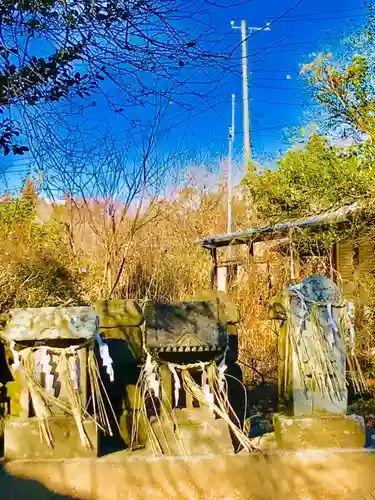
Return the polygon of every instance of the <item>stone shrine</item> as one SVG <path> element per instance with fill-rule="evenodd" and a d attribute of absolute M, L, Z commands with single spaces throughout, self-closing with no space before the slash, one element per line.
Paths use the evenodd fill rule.
<path fill-rule="evenodd" d="M 313 275 L 298 284 L 289 286 L 282 300 L 275 300 L 271 306 L 271 318 L 282 320 L 279 337 L 279 369 L 278 382 L 280 408 L 274 419 L 276 437 L 280 448 L 311 447 L 364 447 L 365 435 L 358 418 L 346 416 L 348 395 L 347 386 L 347 367 L 354 389 L 361 392 L 366 390 L 366 384 L 355 355 L 355 340 L 354 329 L 349 318 L 348 307 L 336 285 L 324 276 Z"/>

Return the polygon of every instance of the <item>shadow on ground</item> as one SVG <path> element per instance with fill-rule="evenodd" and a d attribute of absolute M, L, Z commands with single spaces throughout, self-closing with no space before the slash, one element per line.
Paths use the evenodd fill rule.
<path fill-rule="evenodd" d="M 363 417 L 365 422 L 366 430 L 366 443 L 365 447 L 371 449 L 375 449 L 375 407 L 374 394 L 370 393 L 365 395 L 361 395 L 356 397 L 352 395 L 350 402 L 348 406 L 348 413 L 351 414 L 351 413 L 359 415 Z"/>
<path fill-rule="evenodd" d="M 0 496 L 1 500 L 79 500 L 78 497 L 64 496 L 58 494 L 51 491 L 41 484 L 34 480 L 24 479 L 14 476 L 6 472 L 0 464 Z"/>
<path fill-rule="evenodd" d="M 251 428 L 249 437 L 253 438 L 262 436 L 273 431 L 273 415 L 277 410 L 277 386 L 274 384 L 260 384 L 249 389 L 247 393 L 247 409 L 246 416 L 251 419 Z"/>
<path fill-rule="evenodd" d="M 260 384 L 249 389 L 247 393 L 247 418 L 251 418 L 251 428 L 249 437 L 254 438 L 262 436 L 273 431 L 273 416 L 277 411 L 277 388 L 276 384 Z M 373 395 L 368 395 L 365 397 L 362 396 L 355 401 L 349 402 L 347 414 L 356 414 L 364 418 L 366 437 L 365 449 L 366 448 L 375 450 L 375 405 Z"/>

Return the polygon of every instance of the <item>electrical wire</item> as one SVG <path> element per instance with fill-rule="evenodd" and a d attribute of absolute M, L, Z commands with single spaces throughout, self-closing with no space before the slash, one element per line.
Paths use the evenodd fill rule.
<path fill-rule="evenodd" d="M 290 23 L 311 22 L 319 22 L 329 20 L 339 20 L 348 19 L 361 18 L 366 17 L 367 13 L 362 13 L 364 14 L 358 14 L 347 16 L 334 17 L 330 17 L 304 18 L 299 19 L 295 20 L 288 20 L 284 19 L 279 21 L 279 22 L 284 23 Z"/>
<path fill-rule="evenodd" d="M 293 18 L 289 18 L 287 19 L 302 18 L 312 15 L 313 16 L 318 16 L 330 14 L 335 14 L 345 12 L 349 12 L 367 10 L 369 9 L 366 7 L 356 7 L 356 8 L 336 9 L 333 11 L 314 12 L 303 14 L 296 14 L 291 17 Z"/>

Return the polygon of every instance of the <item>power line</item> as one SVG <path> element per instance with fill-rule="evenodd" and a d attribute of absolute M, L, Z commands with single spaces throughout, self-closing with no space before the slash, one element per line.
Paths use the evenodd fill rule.
<path fill-rule="evenodd" d="M 319 42 L 321 40 L 317 39 L 314 39 L 316 40 L 311 40 L 296 42 L 288 44 L 285 44 L 279 45 L 279 48 L 292 47 L 300 45 L 315 43 Z M 268 46 L 258 49 L 252 49 L 252 52 L 257 52 L 260 50 L 265 50 L 270 47 L 272 47 L 273 46 Z M 329 38 L 329 40 L 335 39 L 333 38 Z M 339 38 L 341 37 L 337 37 L 335 38 Z"/>
<path fill-rule="evenodd" d="M 280 78 L 276 77 L 274 78 L 262 77 L 256 76 L 257 81 L 258 80 L 265 81 L 282 81 L 284 82 L 289 80 L 286 78 Z"/>
<path fill-rule="evenodd" d="M 269 31 L 271 26 L 278 22 L 279 22 L 284 18 L 291 12 L 295 10 L 302 4 L 304 0 L 298 0 L 294 5 L 285 11 L 280 15 L 278 17 L 271 21 L 266 23 L 263 27 L 254 31 L 248 36 L 245 38 L 245 42 L 247 42 L 247 40 L 264 31 Z M 229 56 L 232 57 L 237 48 L 241 47 L 241 46 L 243 42 L 242 40 L 239 44 L 232 48 L 231 52 L 230 52 Z"/>
<path fill-rule="evenodd" d="M 290 105 L 300 106 L 297 104 L 289 103 L 285 103 L 269 102 L 271 104 Z M 274 73 L 280 72 L 285 73 L 288 71 L 278 70 L 269 70 L 267 71 Z M 262 72 L 266 72 L 267 70 L 253 70 L 253 72 L 259 73 Z M 290 90 L 290 91 L 294 90 L 295 91 L 299 89 L 281 89 L 280 87 L 280 90 Z M 297 73 L 297 72 L 298 71 L 294 70 L 287 73 Z M 263 87 L 259 86 L 258 88 L 269 88 L 271 89 L 273 87 Z M 266 103 L 268 101 L 258 101 Z M 310 43 L 308 42 L 299 42 L 302 43 Z M 288 45 L 292 46 L 295 44 L 290 44 Z M 273 89 L 277 90 L 276 86 Z M 192 118 L 191 116 L 188 120 Z M 298 5 L 301 3 L 300 1 Z M 212 108 L 212 106 L 209 107 Z M 207 110 L 208 109 L 204 110 L 207 111 Z"/>
<path fill-rule="evenodd" d="M 265 69 L 253 69 L 252 68 L 251 73 L 282 73 L 291 74 L 295 73 L 297 74 L 300 72 L 298 72 L 295 67 L 294 69 L 277 70 Z"/>
<path fill-rule="evenodd" d="M 243 108 L 244 130 L 244 146 L 245 172 L 247 171 L 247 167 L 251 157 L 250 128 L 248 97 L 248 80 L 247 57 L 247 40 L 256 34 L 265 31 L 269 31 L 271 25 L 276 23 L 284 18 L 302 4 L 303 0 L 298 0 L 292 7 L 285 11 L 279 16 L 271 22 L 267 21 L 265 25 L 261 28 L 247 27 L 245 19 L 241 21 L 241 37 L 242 57 L 243 96 Z M 285 38 L 282 40 L 272 44 L 268 47 L 259 51 L 254 54 L 256 56 L 262 52 L 270 49 L 279 43 L 285 40 Z M 247 28 L 253 33 L 249 36 L 247 36 Z M 234 29 L 239 27 L 234 26 L 234 21 L 230 21 Z M 233 55 L 235 47 L 229 55 Z"/>
<path fill-rule="evenodd" d="M 367 7 L 359 7 L 355 8 L 337 9 L 332 11 L 314 12 L 303 14 L 298 14 L 294 15 L 290 18 L 286 19 L 290 20 L 297 18 L 304 18 L 307 16 L 318 16 L 330 14 L 335 14 L 345 12 L 350 12 L 357 11 L 368 10 Z"/>
<path fill-rule="evenodd" d="M 256 103 L 262 103 L 266 104 L 279 105 L 291 106 L 300 107 L 318 107 L 321 105 L 319 104 L 305 104 L 299 103 L 283 102 L 273 101 L 263 100 L 259 100 L 257 99 Z"/>
<path fill-rule="evenodd" d="M 272 53 L 277 50 L 279 54 L 280 53 L 284 52 L 289 52 L 289 50 L 283 50 L 280 52 L 280 49 L 288 48 L 287 49 L 297 46 L 301 45 L 314 44 L 321 42 L 331 42 L 334 40 L 342 40 L 342 36 L 338 36 L 336 37 L 328 37 L 325 39 L 319 39 L 319 38 L 312 40 L 300 41 L 292 43 L 286 44 L 282 44 L 276 45 L 276 46 L 272 52 Z M 257 49 L 252 49 L 252 53 L 248 55 L 251 55 L 249 56 L 257 55 L 260 51 L 264 51 L 275 46 L 274 45 L 273 43 L 272 45 L 265 47 Z"/>
<path fill-rule="evenodd" d="M 240 26 L 235 26 L 234 21 L 231 21 L 232 29 L 241 29 L 242 61 L 242 73 L 243 95 L 243 113 L 244 145 L 244 163 L 245 175 L 247 172 L 249 163 L 251 159 L 251 148 L 250 125 L 250 117 L 248 91 L 248 78 L 247 35 L 248 30 L 252 32 L 269 31 L 268 22 L 266 24 L 266 28 L 248 27 L 245 19 L 243 19 Z M 232 95 L 233 103 L 234 101 L 234 95 Z"/>
<path fill-rule="evenodd" d="M 294 20 L 292 19 L 287 20 L 285 19 L 280 20 L 279 22 L 284 23 L 288 23 L 295 22 L 299 23 L 300 22 L 310 22 L 314 21 L 315 22 L 319 21 L 332 20 L 353 19 L 353 18 L 366 17 L 367 13 L 362 13 L 364 14 L 356 14 L 347 16 L 331 17 L 327 17 L 307 18 L 303 18 Z"/>
<path fill-rule="evenodd" d="M 302 92 L 309 88 L 310 87 L 306 86 L 301 88 L 296 88 L 294 87 L 290 88 L 286 87 L 268 86 L 259 85 L 253 84 L 252 86 L 253 88 L 269 90 L 287 91 L 294 92 Z"/>

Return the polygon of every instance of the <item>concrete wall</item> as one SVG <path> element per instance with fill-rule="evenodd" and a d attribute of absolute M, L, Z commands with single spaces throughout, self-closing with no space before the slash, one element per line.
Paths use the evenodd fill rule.
<path fill-rule="evenodd" d="M 11 479 L 3 478 L 0 484 L 2 500 L 12 499 L 57 498 L 50 496 L 33 496 L 32 484 L 75 499 L 125 500 L 155 498 L 187 500 L 210 499 L 278 500 L 319 499 L 370 499 L 375 492 L 375 456 L 361 451 L 340 451 L 334 452 L 273 453 L 267 456 L 259 454 L 248 455 L 177 458 L 126 458 L 127 452 L 122 452 L 104 458 L 92 460 L 43 462 L 13 462 L 5 465 L 6 472 L 15 476 Z M 22 490 L 23 480 L 28 480 L 29 487 Z"/>

